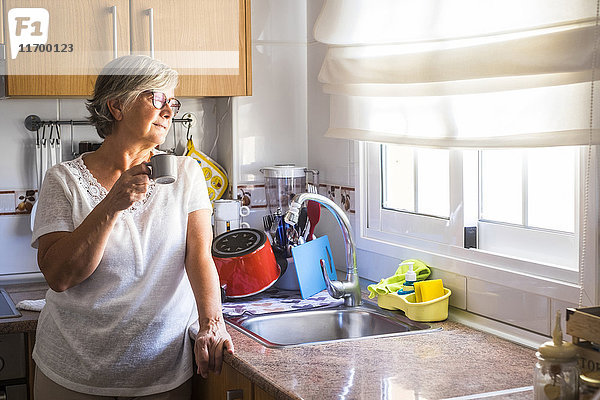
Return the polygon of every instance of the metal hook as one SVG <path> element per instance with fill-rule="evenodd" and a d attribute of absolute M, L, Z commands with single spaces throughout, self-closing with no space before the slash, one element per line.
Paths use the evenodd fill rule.
<path fill-rule="evenodd" d="M 70 135 L 71 151 L 71 155 L 74 159 L 76 155 L 76 154 L 74 151 L 73 135 L 74 125 L 74 124 L 73 120 L 70 120 Z"/>
<path fill-rule="evenodd" d="M 51 146 L 53 146 L 55 143 L 55 139 L 53 138 L 54 130 L 55 123 L 54 122 L 50 122 L 49 124 L 50 128 L 49 141 Z"/>
<path fill-rule="evenodd" d="M 56 123 L 56 144 L 59 144 L 60 146 L 61 141 L 60 124 L 59 125 L 57 121 Z"/>
<path fill-rule="evenodd" d="M 45 137 L 46 125 L 45 123 L 42 127 L 42 133 L 41 144 L 42 146 L 46 146 L 46 139 Z"/>
<path fill-rule="evenodd" d="M 191 123 L 188 123 L 187 125 L 186 138 L 188 141 L 192 139 L 191 132 L 190 134 Z"/>

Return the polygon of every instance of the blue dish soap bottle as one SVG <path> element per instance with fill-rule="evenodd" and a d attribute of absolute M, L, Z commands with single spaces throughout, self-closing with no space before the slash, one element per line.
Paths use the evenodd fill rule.
<path fill-rule="evenodd" d="M 402 289 L 397 292 L 399 295 L 403 295 L 413 293 L 414 291 L 414 284 L 417 280 L 417 278 L 416 274 L 413 269 L 414 267 L 414 263 L 412 262 L 407 262 L 409 269 L 405 274 L 405 281 L 402 287 Z"/>

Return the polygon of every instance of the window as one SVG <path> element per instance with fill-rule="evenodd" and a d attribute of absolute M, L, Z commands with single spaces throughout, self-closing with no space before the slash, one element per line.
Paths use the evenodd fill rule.
<path fill-rule="evenodd" d="M 523 8 L 523 2 L 466 1 L 442 7 L 435 1 L 406 2 L 361 0 L 352 2 L 326 1 L 314 29 L 316 40 L 329 45 L 318 77 L 330 99 L 330 122 L 326 137 L 360 140 L 359 185 L 360 249 L 392 258 L 419 255 L 457 275 L 497 282 L 545 297 L 573 303 L 578 296 L 587 296 L 586 303 L 597 304 L 598 259 L 598 168 L 595 147 L 600 143 L 598 85 L 593 85 L 599 65 L 597 57 L 598 19 L 596 4 L 583 1 L 557 1 L 554 8 L 539 0 Z M 479 248 L 463 248 L 464 227 L 477 227 Z M 378 143 L 450 149 L 444 152 L 382 146 Z M 522 150 L 541 146 L 586 146 L 582 148 Z M 492 150 L 501 147 L 519 149 L 514 151 Z M 497 18 L 501 15 L 516 15 L 520 18 Z"/>
<path fill-rule="evenodd" d="M 465 257 L 476 262 L 491 256 L 503 266 L 527 273 L 576 283 L 578 270 L 580 161 L 583 149 L 579 147 L 568 147 L 498 150 L 449 150 L 420 148 L 388 144 L 371 144 L 364 144 L 367 170 L 367 205 L 366 230 L 367 236 L 453 257 Z M 478 245 L 476 249 L 464 249 L 464 227 L 477 226 Z"/>

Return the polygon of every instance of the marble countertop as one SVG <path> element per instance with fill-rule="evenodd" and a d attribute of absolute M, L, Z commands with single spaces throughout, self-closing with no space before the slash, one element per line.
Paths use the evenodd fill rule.
<path fill-rule="evenodd" d="M 234 355 L 225 354 L 225 361 L 273 397 L 280 399 L 416 399 L 422 400 L 485 397 L 501 399 L 530 399 L 532 395 L 533 368 L 535 363 L 535 351 L 451 321 L 431 324 L 442 331 L 386 338 L 352 340 L 343 342 L 278 349 L 267 348 L 231 327 L 227 327 L 234 341 L 236 351 Z M 39 313 L 21 310 L 23 317 L 0 320 L 0 333 L 34 331 Z M 43 284 L 4 286 L 16 304 L 19 300 L 43 298 L 47 287 Z"/>
<path fill-rule="evenodd" d="M 388 338 L 364 339 L 327 344 L 278 349 L 267 348 L 233 328 L 229 329 L 236 349 L 235 355 L 225 357 L 227 362 L 276 399 L 418 399 L 422 400 L 443 399 L 465 396 L 484 397 L 491 392 L 497 392 L 496 399 L 532 399 L 533 368 L 535 363 L 535 351 L 456 323 L 447 321 L 431 325 L 443 327 L 441 331 Z"/>

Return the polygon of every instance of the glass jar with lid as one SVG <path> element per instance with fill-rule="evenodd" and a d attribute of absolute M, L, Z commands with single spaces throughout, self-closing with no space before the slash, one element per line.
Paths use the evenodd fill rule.
<path fill-rule="evenodd" d="M 562 341 L 562 331 L 560 325 L 560 310 L 556 315 L 555 327 L 553 331 L 553 340 L 545 343 L 541 345 L 536 355 L 538 359 L 534 369 L 534 396 L 535 400 L 577 400 L 579 396 L 579 368 L 577 362 L 577 353 L 576 348 L 573 344 Z"/>

